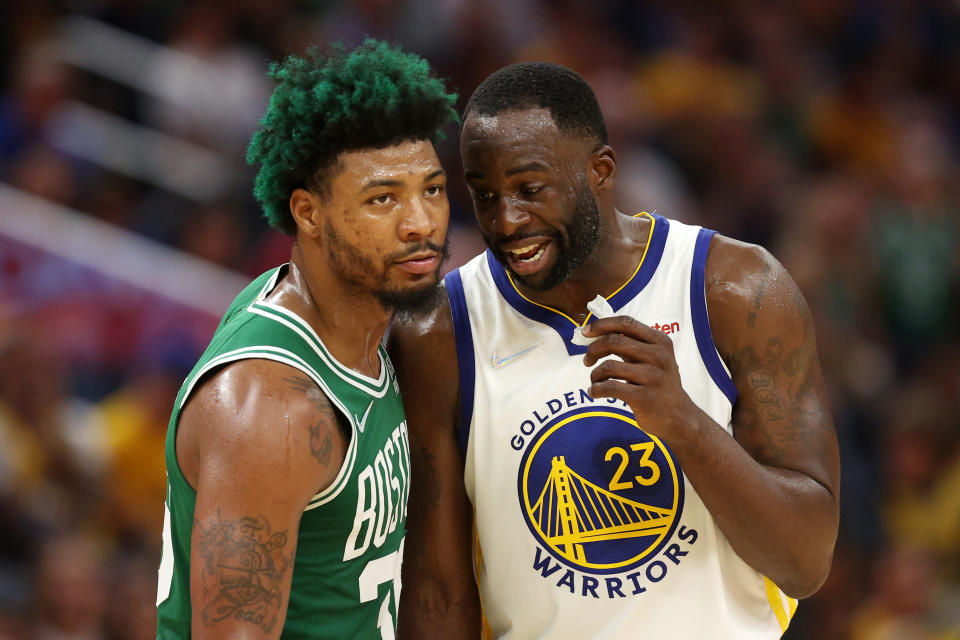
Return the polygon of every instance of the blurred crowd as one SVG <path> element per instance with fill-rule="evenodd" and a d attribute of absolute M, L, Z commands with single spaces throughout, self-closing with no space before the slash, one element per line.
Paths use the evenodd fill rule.
<path fill-rule="evenodd" d="M 619 161 L 617 205 L 624 212 L 651 210 L 768 247 L 796 278 L 813 312 L 843 460 L 842 522 L 832 573 L 819 594 L 803 602 L 785 638 L 796 640 L 943 640 L 960 638 L 960 20 L 957 0 L 710 0 L 195 0 L 33 0 L 0 3 L 0 183 L 252 277 L 287 258 L 291 240 L 268 229 L 250 195 L 253 172 L 244 162 L 244 149 L 272 90 L 265 73 L 269 61 L 316 44 L 378 36 L 424 55 L 460 95 L 460 106 L 487 73 L 517 60 L 550 59 L 582 73 L 597 91 Z M 184 329 L 185 312 L 146 293 L 75 276 L 76 264 L 5 239 L 0 229 L 0 639 L 152 638 L 165 486 L 162 442 L 176 390 L 218 320 L 212 313 Z M 439 151 L 451 176 L 451 268 L 483 249 L 459 174 L 455 129 Z M 30 214 L 3 209 L 0 218 Z"/>

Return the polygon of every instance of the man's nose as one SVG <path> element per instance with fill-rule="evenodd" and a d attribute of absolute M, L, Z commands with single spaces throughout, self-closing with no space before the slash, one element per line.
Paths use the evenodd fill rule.
<path fill-rule="evenodd" d="M 421 198 L 413 198 L 407 207 L 399 228 L 399 233 L 402 240 L 407 241 L 416 241 L 426 239 L 432 236 L 439 226 L 437 216 L 436 207 L 431 207 Z"/>
<path fill-rule="evenodd" d="M 497 210 L 493 222 L 493 229 L 497 234 L 505 236 L 511 236 L 530 222 L 530 215 L 515 198 L 503 197 L 498 204 Z"/>

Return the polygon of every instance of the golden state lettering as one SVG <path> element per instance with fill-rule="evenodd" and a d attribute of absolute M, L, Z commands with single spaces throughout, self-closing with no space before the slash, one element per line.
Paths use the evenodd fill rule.
<path fill-rule="evenodd" d="M 534 419 L 543 424 L 531 429 L 520 424 L 521 433 L 530 437 L 524 441 L 518 476 L 518 496 L 522 513 L 536 544 L 532 567 L 547 579 L 557 579 L 556 585 L 584 595 L 626 597 L 624 584 L 633 583 L 637 594 L 645 589 L 639 582 L 656 583 L 666 578 L 669 563 L 678 564 L 687 551 L 680 543 L 686 540 L 691 546 L 697 535 L 693 529 L 684 528 L 676 535 L 683 509 L 684 489 L 683 473 L 665 442 L 643 430 L 629 409 L 597 402 L 581 391 L 545 401 L 548 415 L 533 411 Z"/>
<path fill-rule="evenodd" d="M 647 591 L 647 586 L 661 582 L 668 574 L 670 567 L 679 565 L 684 557 L 690 552 L 689 548 L 696 542 L 698 535 L 696 530 L 680 526 L 676 537 L 682 544 L 675 542 L 670 544 L 656 557 L 639 570 L 615 576 L 605 576 L 595 577 L 564 567 L 538 546 L 536 550 L 532 568 L 546 580 L 554 582 L 557 587 L 569 590 L 570 593 L 585 597 L 602 598 L 623 598 L 640 595 Z"/>
<path fill-rule="evenodd" d="M 380 547 L 401 522 L 405 520 L 409 482 L 407 471 L 409 467 L 409 443 L 406 423 L 402 422 L 394 430 L 384 446 L 377 454 L 373 463 L 366 466 L 357 476 L 358 490 L 357 506 L 353 529 L 347 539 L 343 559 L 347 561 L 362 555 L 372 542 L 375 548 Z"/>
<path fill-rule="evenodd" d="M 518 451 L 522 450 L 526 442 L 524 436 L 530 436 L 540 427 L 546 423 L 553 417 L 568 409 L 584 405 L 619 406 L 629 410 L 629 404 L 615 398 L 594 399 L 583 389 L 577 389 L 548 400 L 539 407 L 533 410 L 528 418 L 522 421 L 519 426 L 519 433 L 514 435 L 510 441 L 511 447 Z"/>

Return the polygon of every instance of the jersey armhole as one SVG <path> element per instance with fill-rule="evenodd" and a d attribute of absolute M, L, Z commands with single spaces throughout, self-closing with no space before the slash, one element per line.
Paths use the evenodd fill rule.
<path fill-rule="evenodd" d="M 713 381 L 730 402 L 731 406 L 735 404 L 738 392 L 727 367 L 717 351 L 711 330 L 705 292 L 705 267 L 710 243 L 716 232 L 708 229 L 701 229 L 698 234 L 695 245 L 691 271 L 690 301 L 693 325 L 697 345 L 703 362 Z"/>
<path fill-rule="evenodd" d="M 453 320 L 459 379 L 458 440 L 462 455 L 466 457 L 473 411 L 475 382 L 475 363 L 471 325 L 459 269 L 456 269 L 445 276 L 445 285 Z"/>

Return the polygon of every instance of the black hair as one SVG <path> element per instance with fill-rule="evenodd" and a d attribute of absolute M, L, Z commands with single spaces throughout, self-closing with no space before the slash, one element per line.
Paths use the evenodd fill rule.
<path fill-rule="evenodd" d="M 606 126 L 596 97 L 592 89 L 582 76 L 563 66 L 547 62 L 523 62 L 510 65 L 493 73 L 478 86 L 466 105 L 463 120 L 473 111 L 481 115 L 494 116 L 507 110 L 538 108 L 548 109 L 556 125 L 562 132 L 596 138 L 600 144 L 607 144 L 608 140 Z"/>

